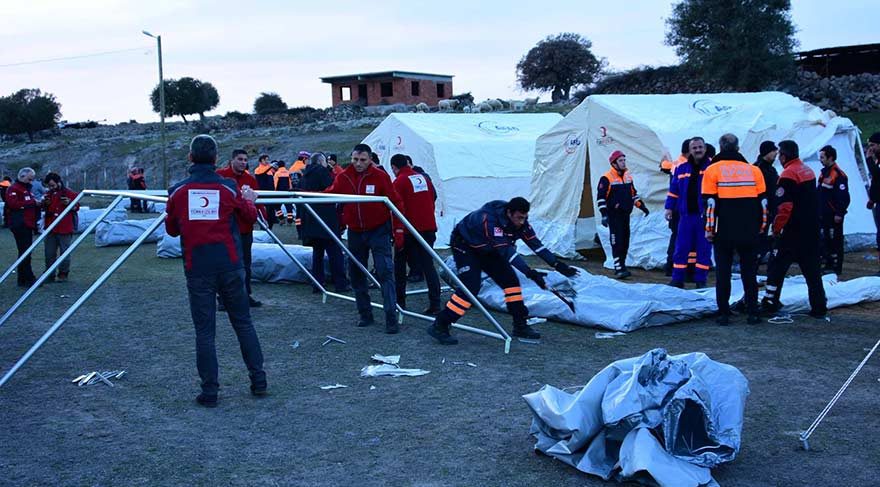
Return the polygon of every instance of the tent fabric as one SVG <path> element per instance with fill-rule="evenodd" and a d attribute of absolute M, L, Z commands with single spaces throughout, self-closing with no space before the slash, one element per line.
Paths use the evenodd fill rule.
<path fill-rule="evenodd" d="M 640 194 L 654 213 L 661 215 L 668 187 L 668 176 L 658 170 L 659 161 L 666 157 L 677 157 L 682 140 L 699 135 L 717 146 L 717 139 L 726 132 L 739 136 L 742 154 L 749 160 L 756 159 L 761 141 L 791 139 L 798 142 L 803 160 L 818 173 L 818 150 L 828 143 L 838 150 L 838 162 L 850 179 L 852 194 L 851 211 L 845 222 L 845 233 L 852 246 L 869 241 L 859 235 L 876 233 L 871 215 L 863 209 L 867 201 L 864 176 L 857 161 L 858 129 L 848 120 L 781 92 L 756 93 L 682 94 L 668 95 L 592 95 L 536 141 L 530 196 L 532 201 L 530 219 L 544 245 L 559 255 L 572 257 L 577 249 L 591 247 L 592 234 L 578 227 L 596 227 L 607 256 L 606 267 L 611 267 L 610 248 L 607 233 L 595 224 L 594 217 L 579 218 L 585 181 L 592 193 L 599 178 L 609 167 L 608 158 L 613 151 L 621 149 L 627 156 L 627 163 Z M 627 266 L 656 267 L 665 260 L 666 243 L 655 235 L 664 233 L 668 242 L 669 230 L 663 221 L 658 227 L 634 229 Z M 593 214 L 599 214 L 593 193 Z M 646 230 L 652 235 L 641 235 Z"/>
<path fill-rule="evenodd" d="M 166 207 L 166 203 L 150 201 L 146 201 L 147 208 L 148 212 L 153 213 L 160 213 L 164 212 Z M 131 210 L 131 202 L 129 198 L 124 204 L 124 208 L 127 210 Z"/>
<path fill-rule="evenodd" d="M 139 220 L 105 221 L 97 225 L 95 232 L 95 247 L 101 247 L 123 245 L 128 245 L 134 242 L 155 220 L 154 218 Z M 146 238 L 145 243 L 154 243 L 159 241 L 165 233 L 164 222 Z"/>
<path fill-rule="evenodd" d="M 663 486 L 696 486 L 717 485 L 708 469 L 734 460 L 741 447 L 745 405 L 749 393 L 748 380 L 736 367 L 711 360 L 706 354 L 700 352 L 669 356 L 662 347 L 636 357 L 613 362 L 597 374 L 578 392 L 571 394 L 549 385 L 523 397 L 534 416 L 529 433 L 536 439 L 535 449 L 585 472 L 608 480 L 646 482 Z"/>
<path fill-rule="evenodd" d="M 436 216 L 438 228 L 436 247 L 441 248 L 447 247 L 450 233 L 455 224 L 467 214 L 479 208 L 488 201 L 529 195 L 536 138 L 563 119 L 559 114 L 434 114 L 401 113 L 390 115 L 363 140 L 379 155 L 382 164 L 391 175 L 390 160 L 394 154 L 403 153 L 412 157 L 414 164 L 423 168 L 431 178 L 437 191 Z"/>
<path fill-rule="evenodd" d="M 182 258 L 182 250 L 180 242 L 180 237 L 173 237 L 167 234 L 162 234 L 162 238 L 158 242 L 156 254 L 161 258 Z M 267 232 L 263 231 L 254 231 L 253 233 L 254 243 L 272 243 L 273 241 Z"/>
<path fill-rule="evenodd" d="M 661 284 L 627 283 L 606 277 L 591 274 L 582 268 L 576 276 L 569 279 L 554 271 L 544 276 L 548 287 L 553 288 L 573 304 L 573 310 L 552 291 L 542 289 L 516 270 L 530 316 L 552 319 L 557 321 L 621 332 L 629 332 L 637 329 L 683 322 L 711 315 L 717 310 L 714 288 L 687 290 Z M 863 277 L 841 282 L 832 274 L 823 277 L 829 309 L 870 301 L 880 301 L 880 277 Z M 804 313 L 810 310 L 806 283 L 802 276 L 785 278 L 782 297 L 782 313 Z M 506 311 L 503 290 L 484 274 L 479 297 L 486 306 L 498 311 Z M 738 277 L 732 281 L 731 304 L 744 297 L 743 286 Z M 454 260 L 449 257 L 446 262 L 451 269 L 455 269 Z"/>
<path fill-rule="evenodd" d="M 91 208 L 85 209 L 81 207 L 77 213 L 77 228 L 76 233 L 83 233 L 87 227 L 97 219 L 106 208 L 90 209 Z M 118 205 L 105 217 L 104 222 L 113 222 L 124 221 L 126 218 L 126 211 L 122 206 Z"/>
<path fill-rule="evenodd" d="M 298 266 L 291 261 L 289 256 L 275 243 L 255 243 L 252 248 L 252 280 L 272 283 L 289 282 L 307 283 L 311 282 Z M 299 245 L 284 245 L 289 252 L 311 272 L 312 248 Z M 325 255 L 325 269 L 329 272 L 329 264 Z"/>

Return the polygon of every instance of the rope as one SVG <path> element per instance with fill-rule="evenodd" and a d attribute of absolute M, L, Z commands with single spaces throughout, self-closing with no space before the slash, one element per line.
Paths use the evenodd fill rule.
<path fill-rule="evenodd" d="M 867 362 L 880 345 L 880 341 L 879 339 L 842 386 L 837 392 L 810 426 L 807 430 L 800 434 L 800 438 L 807 450 L 807 441 L 832 408 Z"/>

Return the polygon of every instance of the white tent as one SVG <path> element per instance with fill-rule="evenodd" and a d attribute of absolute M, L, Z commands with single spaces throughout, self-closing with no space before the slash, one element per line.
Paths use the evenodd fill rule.
<path fill-rule="evenodd" d="M 717 147 L 718 137 L 729 132 L 739 136 L 742 154 L 749 160 L 756 159 L 761 141 L 795 140 L 799 145 L 802 159 L 819 174 L 818 150 L 828 143 L 838 150 L 838 163 L 850 178 L 852 202 L 844 225 L 848 243 L 865 242 L 876 232 L 871 216 L 865 209 L 867 198 L 858 130 L 849 120 L 780 92 L 757 93 L 649 95 L 595 95 L 587 98 L 561 121 L 539 138 L 536 145 L 531 194 L 532 208 L 530 218 L 544 244 L 559 255 L 572 256 L 577 249 L 590 248 L 597 230 L 608 259 L 605 266 L 611 265 L 607 230 L 596 224 L 593 217 L 599 213 L 595 203 L 594 185 L 609 168 L 608 158 L 615 149 L 624 151 L 636 186 L 652 213 L 647 219 L 638 210 L 633 213 L 631 246 L 627 265 L 654 268 L 664 264 L 669 231 L 662 216 L 669 178 L 659 171 L 659 162 L 666 156 L 677 157 L 682 140 L 699 135 Z"/>
<path fill-rule="evenodd" d="M 507 199 L 517 196 L 528 197 L 532 176 L 533 157 L 536 139 L 562 119 L 560 114 L 431 114 L 406 113 L 390 115 L 363 140 L 379 155 L 382 164 L 390 171 L 390 159 L 394 154 L 401 153 L 411 156 L 415 165 L 422 167 L 432 179 L 438 193 L 436 212 L 438 224 L 437 247 L 448 246 L 448 237 L 455 223 L 467 214 L 493 199 Z"/>

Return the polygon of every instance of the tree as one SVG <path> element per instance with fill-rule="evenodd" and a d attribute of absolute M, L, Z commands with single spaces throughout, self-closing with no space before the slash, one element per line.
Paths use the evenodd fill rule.
<path fill-rule="evenodd" d="M 760 91 L 775 81 L 786 81 L 795 75 L 793 51 L 798 45 L 794 35 L 796 30 L 791 20 L 789 0 L 684 0 L 674 6 L 672 15 L 667 21 L 666 45 L 673 46 L 684 67 L 694 75 L 706 79 L 712 78 L 719 87 L 745 91 Z"/>
<path fill-rule="evenodd" d="M 27 133 L 29 140 L 33 143 L 33 137 L 36 132 L 54 127 L 61 117 L 60 105 L 52 94 L 44 94 L 38 89 L 22 89 L 12 95 L 0 98 L 0 133 L 12 135 L 16 134 Z"/>
<path fill-rule="evenodd" d="M 576 33 L 563 33 L 543 39 L 523 57 L 516 66 L 518 82 L 523 90 L 552 91 L 552 98 L 554 102 L 568 99 L 571 88 L 576 85 L 588 85 L 594 82 L 604 67 L 605 61 L 596 57 L 591 51 L 592 42 Z"/>
<path fill-rule="evenodd" d="M 198 114 L 203 121 L 204 113 L 213 109 L 219 104 L 219 95 L 216 89 L 211 83 L 189 77 L 185 77 L 178 80 L 164 80 L 165 98 L 165 110 L 166 116 L 180 115 L 187 124 L 186 115 Z M 157 85 L 152 92 L 150 97 L 154 112 L 160 112 L 159 86 Z"/>
<path fill-rule="evenodd" d="M 263 92 L 255 99 L 254 106 L 254 112 L 259 115 L 264 115 L 284 112 L 288 109 L 287 105 L 277 93 L 271 92 L 269 93 Z"/>

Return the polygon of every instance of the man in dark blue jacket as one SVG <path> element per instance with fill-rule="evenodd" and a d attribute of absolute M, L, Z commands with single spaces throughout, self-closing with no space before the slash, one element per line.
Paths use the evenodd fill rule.
<path fill-rule="evenodd" d="M 819 213 L 822 255 L 825 262 L 824 271 L 841 274 L 844 255 L 844 218 L 850 203 L 850 195 L 847 175 L 836 163 L 837 152 L 834 147 L 827 145 L 819 150 L 819 159 L 823 166 L 818 182 L 819 204 Z"/>
<path fill-rule="evenodd" d="M 528 310 L 524 303 L 519 279 L 514 271 L 514 267 L 542 288 L 546 288 L 543 276 L 537 271 L 529 267 L 523 258 L 516 253 L 516 240 L 522 240 L 543 260 L 567 277 L 573 277 L 578 271 L 559 260 L 541 243 L 527 220 L 530 204 L 525 198 L 516 197 L 508 201 L 491 201 L 478 210 L 467 215 L 455 226 L 450 240 L 458 277 L 474 296 L 478 295 L 481 285 L 481 275 L 483 271 L 504 291 L 507 310 L 513 317 L 513 336 L 537 340 L 541 335 L 527 327 Z M 464 295 L 456 292 L 428 329 L 428 333 L 442 344 L 450 346 L 459 342 L 450 335 L 450 326 L 466 313 L 472 304 Z"/>
<path fill-rule="evenodd" d="M 214 172 L 218 149 L 215 139 L 207 135 L 199 135 L 192 139 L 189 156 L 191 176 L 169 189 L 165 223 L 167 234 L 181 237 L 191 314 L 196 330 L 197 366 L 202 383 L 202 393 L 195 398 L 199 404 L 208 407 L 216 407 L 218 388 L 218 367 L 214 342 L 216 322 L 215 311 L 215 296 L 220 296 L 238 339 L 243 357 L 249 371 L 251 393 L 256 396 L 267 395 L 266 375 L 263 369 L 263 358 L 260 344 L 251 320 L 245 282 L 242 244 L 238 224 L 239 220 L 253 224 L 257 219 L 256 194 L 249 186 L 240 193 L 234 180 L 226 179 Z"/>

